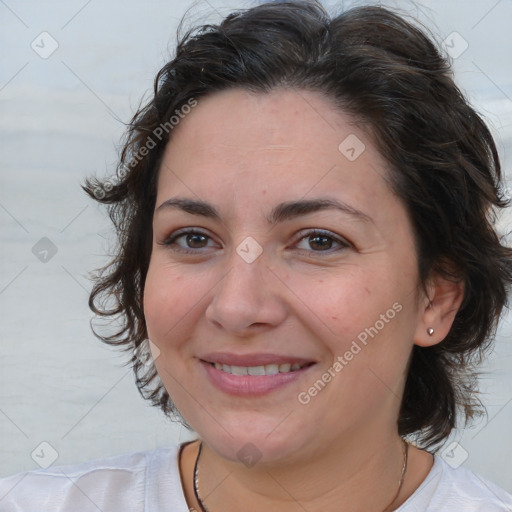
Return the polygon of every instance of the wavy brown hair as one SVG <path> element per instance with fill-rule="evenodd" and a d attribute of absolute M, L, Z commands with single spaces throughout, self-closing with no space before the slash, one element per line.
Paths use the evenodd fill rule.
<path fill-rule="evenodd" d="M 148 339 L 143 311 L 143 291 L 152 249 L 152 218 L 155 205 L 157 177 L 164 149 L 172 134 L 172 118 L 186 111 L 185 106 L 213 92 L 236 87 L 264 94 L 279 86 L 323 92 L 337 107 L 358 119 L 389 163 L 391 185 L 408 211 L 414 229 L 421 286 L 434 272 L 464 284 L 464 299 L 447 337 L 439 344 L 426 348 L 413 346 L 398 424 L 400 435 L 415 435 L 418 444 L 426 449 L 443 442 L 462 416 L 467 421 L 484 411 L 476 395 L 476 367 L 491 346 L 512 279 L 512 250 L 503 243 L 495 229 L 496 211 L 508 205 L 501 191 L 502 179 L 497 151 L 491 132 L 454 83 L 449 62 L 434 43 L 427 30 L 388 9 L 374 6 L 358 7 L 332 17 L 315 0 L 268 3 L 230 14 L 218 25 L 198 26 L 179 36 L 175 56 L 157 73 L 152 98 L 134 115 L 126 133 L 115 180 L 88 178 L 82 188 L 93 198 L 107 206 L 117 234 L 117 248 L 110 263 L 95 273 L 89 306 L 96 315 L 121 320 L 121 327 L 110 336 L 94 333 L 106 343 L 127 348 L 132 354 L 131 361 L 140 393 L 168 415 L 181 418 L 152 365 L 146 366 L 135 351 Z"/>

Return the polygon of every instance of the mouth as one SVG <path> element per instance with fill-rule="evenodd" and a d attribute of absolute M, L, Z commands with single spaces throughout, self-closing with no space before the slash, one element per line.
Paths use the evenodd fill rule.
<path fill-rule="evenodd" d="M 292 363 L 274 364 L 276 363 L 254 366 L 245 366 L 231 365 L 214 362 L 203 361 L 221 371 L 232 375 L 245 376 L 269 376 L 276 375 L 280 373 L 292 373 L 300 370 L 311 365 L 315 362 L 303 363 Z"/>
<path fill-rule="evenodd" d="M 238 355 L 225 353 L 216 353 L 199 359 L 200 366 L 205 369 L 205 375 L 213 386 L 221 391 L 230 395 L 249 397 L 262 396 L 291 384 L 293 382 L 300 382 L 306 374 L 310 373 L 312 367 L 316 365 L 316 361 L 293 357 L 271 354 Z"/>

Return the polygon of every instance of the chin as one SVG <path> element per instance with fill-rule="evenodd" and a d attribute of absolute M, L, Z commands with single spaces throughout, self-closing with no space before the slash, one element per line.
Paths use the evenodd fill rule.
<path fill-rule="evenodd" d="M 256 427 L 255 421 L 249 421 L 247 425 L 239 422 L 236 429 L 228 426 L 225 431 L 221 426 L 219 431 L 215 432 L 207 431 L 203 433 L 198 432 L 201 438 L 217 453 L 225 459 L 234 462 L 242 463 L 248 467 L 256 464 L 260 465 L 265 464 L 274 465 L 278 463 L 291 463 L 306 446 L 311 447 L 311 439 L 301 438 L 298 432 L 279 430 L 278 422 L 273 422 L 273 428 Z"/>

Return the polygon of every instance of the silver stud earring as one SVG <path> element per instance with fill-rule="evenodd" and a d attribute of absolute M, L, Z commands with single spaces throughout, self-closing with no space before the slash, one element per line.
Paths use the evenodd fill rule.
<path fill-rule="evenodd" d="M 434 330 L 433 328 L 429 328 L 427 331 L 428 335 L 431 336 L 434 334 Z"/>

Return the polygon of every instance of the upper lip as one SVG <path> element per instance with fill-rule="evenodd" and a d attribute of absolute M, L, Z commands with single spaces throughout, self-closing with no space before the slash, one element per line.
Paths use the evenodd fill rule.
<path fill-rule="evenodd" d="M 238 354 L 223 352 L 209 353 L 199 358 L 199 359 L 209 363 L 214 363 L 225 364 L 231 366 L 243 366 L 247 367 L 254 366 L 262 366 L 270 364 L 277 364 L 279 365 L 288 363 L 293 364 L 301 364 L 314 363 L 315 361 L 308 359 L 292 356 L 268 353 Z"/>

